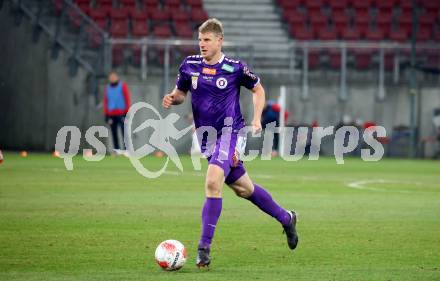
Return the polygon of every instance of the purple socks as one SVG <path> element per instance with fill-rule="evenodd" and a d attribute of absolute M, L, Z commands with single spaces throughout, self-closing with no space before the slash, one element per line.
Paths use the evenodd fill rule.
<path fill-rule="evenodd" d="M 199 247 L 210 247 L 218 220 L 220 216 L 222 208 L 222 198 L 211 198 L 207 197 L 202 210 L 202 226 L 201 237 L 199 243 Z M 289 213 L 275 202 L 271 196 L 265 189 L 254 183 L 254 191 L 251 196 L 247 199 L 257 206 L 264 212 L 278 220 L 283 226 L 290 224 L 291 217 Z"/>
<path fill-rule="evenodd" d="M 210 247 L 217 223 L 221 213 L 222 207 L 222 198 L 211 198 L 207 197 L 204 206 L 202 210 L 202 229 L 201 238 L 199 242 L 199 247 Z"/>
<path fill-rule="evenodd" d="M 264 212 L 268 214 L 276 219 L 284 226 L 290 224 L 291 217 L 289 213 L 275 202 L 271 196 L 265 189 L 258 185 L 254 183 L 254 191 L 251 196 L 247 199 L 257 206 Z"/>

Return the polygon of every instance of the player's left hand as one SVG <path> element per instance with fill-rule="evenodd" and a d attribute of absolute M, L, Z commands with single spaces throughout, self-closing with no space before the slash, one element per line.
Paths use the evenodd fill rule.
<path fill-rule="evenodd" d="M 254 134 L 257 133 L 261 132 L 262 129 L 261 120 L 258 120 L 254 119 L 251 124 L 252 126 L 252 130 Z"/>

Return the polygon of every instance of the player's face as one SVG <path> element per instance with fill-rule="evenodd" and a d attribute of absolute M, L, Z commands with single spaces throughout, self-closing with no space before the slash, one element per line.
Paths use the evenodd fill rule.
<path fill-rule="evenodd" d="M 110 72 L 108 79 L 110 83 L 117 83 L 119 80 L 119 78 L 117 74 L 113 72 L 111 74 Z"/>
<path fill-rule="evenodd" d="M 204 33 L 199 33 L 199 46 L 201 54 L 204 59 L 209 61 L 210 60 L 217 54 L 221 52 L 221 48 L 223 41 L 223 37 L 217 35 L 211 32 L 208 32 Z"/>

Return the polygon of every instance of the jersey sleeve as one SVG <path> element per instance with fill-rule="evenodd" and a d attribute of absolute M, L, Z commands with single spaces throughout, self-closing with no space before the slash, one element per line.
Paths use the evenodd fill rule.
<path fill-rule="evenodd" d="M 182 90 L 180 91 L 186 92 L 189 90 L 190 90 L 191 83 L 191 79 L 190 75 L 186 72 L 185 66 L 186 64 L 186 59 L 180 66 L 178 76 L 177 74 L 176 85 L 177 89 Z"/>
<path fill-rule="evenodd" d="M 245 87 L 250 90 L 251 90 L 260 82 L 260 78 L 251 71 L 250 70 L 246 64 L 242 63 L 240 63 L 240 85 Z"/>
<path fill-rule="evenodd" d="M 123 83 L 122 88 L 124 96 L 125 104 L 125 106 L 124 113 L 127 114 L 131 105 L 130 92 L 127 84 L 125 83 Z"/>

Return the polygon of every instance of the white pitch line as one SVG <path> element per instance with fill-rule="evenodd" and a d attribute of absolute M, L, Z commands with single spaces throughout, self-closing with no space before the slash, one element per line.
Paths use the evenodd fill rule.
<path fill-rule="evenodd" d="M 401 181 L 396 181 L 380 179 L 377 179 L 373 180 L 368 180 L 356 181 L 347 183 L 347 186 L 354 189 L 367 190 L 375 191 L 384 192 L 392 191 L 402 193 L 411 193 L 414 191 L 402 190 L 393 190 L 380 188 L 376 188 L 367 186 L 367 185 L 372 184 L 384 184 L 388 183 L 397 184 L 395 183 L 408 184 L 421 185 L 421 183 L 416 182 L 416 183 Z"/>

